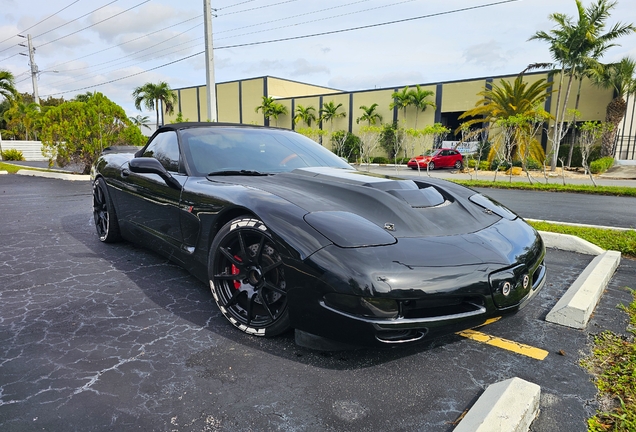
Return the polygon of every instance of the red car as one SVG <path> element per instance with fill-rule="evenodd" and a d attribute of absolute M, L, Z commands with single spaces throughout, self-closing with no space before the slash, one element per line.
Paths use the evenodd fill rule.
<path fill-rule="evenodd" d="M 418 163 L 420 169 L 426 169 L 428 164 L 429 171 L 437 168 L 448 167 L 452 167 L 457 169 L 461 169 L 463 165 L 463 156 L 459 151 L 447 148 L 441 148 L 433 151 L 433 155 L 421 155 L 413 158 L 408 162 L 407 166 L 415 170 L 418 170 Z"/>

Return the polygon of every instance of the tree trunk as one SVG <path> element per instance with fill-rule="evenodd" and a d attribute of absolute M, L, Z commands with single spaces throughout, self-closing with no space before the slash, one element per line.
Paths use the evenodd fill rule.
<path fill-rule="evenodd" d="M 602 140 L 601 157 L 613 157 L 614 144 L 618 130 L 617 129 L 627 110 L 627 105 L 622 96 L 618 96 L 609 103 L 606 110 L 606 123 L 611 124 L 611 129 L 606 130 L 603 134 Z"/>
<path fill-rule="evenodd" d="M 568 168 L 571 166 L 571 162 L 573 153 L 573 149 L 576 144 L 576 121 L 574 121 L 574 127 L 572 137 L 572 141 L 570 146 L 568 155 L 567 164 Z M 583 77 L 581 77 L 579 81 L 575 105 L 575 110 L 578 110 L 580 99 Z"/>

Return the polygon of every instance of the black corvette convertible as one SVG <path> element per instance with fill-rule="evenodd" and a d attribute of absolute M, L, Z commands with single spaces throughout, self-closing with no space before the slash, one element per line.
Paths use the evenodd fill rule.
<path fill-rule="evenodd" d="M 301 334 L 358 345 L 407 343 L 484 324 L 487 319 L 517 310 L 538 292 L 545 282 L 544 244 L 536 231 L 509 210 L 472 190 L 434 178 L 410 180 L 371 175 L 357 171 L 328 150 L 293 131 L 260 127 L 215 123 L 182 123 L 161 127 L 141 150 L 126 148 L 107 149 L 93 167 L 93 208 L 98 237 L 105 243 L 125 238 L 164 254 L 210 286 L 214 300 L 227 320 L 241 331 L 258 336 L 275 336 L 292 328 Z"/>

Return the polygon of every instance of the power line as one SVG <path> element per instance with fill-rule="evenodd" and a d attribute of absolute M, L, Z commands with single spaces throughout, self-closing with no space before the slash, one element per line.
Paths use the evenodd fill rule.
<path fill-rule="evenodd" d="M 255 7 L 238 11 L 226 13 L 218 16 L 224 16 L 236 14 L 255 10 L 271 7 L 287 3 L 293 2 L 298 0 L 287 0 L 278 3 L 270 4 L 262 6 Z M 221 9 L 216 9 L 219 10 Z"/>
<path fill-rule="evenodd" d="M 503 0 L 501 1 L 435 13 L 413 17 L 362 26 L 298 36 L 255 42 L 216 47 L 215 50 L 260 45 L 284 41 L 295 40 L 328 35 L 384 26 L 394 24 L 429 18 L 485 8 L 510 3 L 517 2 L 522 0 Z M 80 91 L 119 81 L 136 76 L 164 67 L 204 54 L 205 50 L 179 59 L 133 74 L 98 84 L 68 91 L 52 93 L 42 97 L 71 93 Z"/>
<path fill-rule="evenodd" d="M 53 14 L 47 17 L 33 25 L 25 29 L 24 29 L 17 34 L 6 39 L 2 41 L 0 41 L 0 44 L 5 42 L 10 39 L 14 37 L 16 37 L 25 32 L 33 28 L 49 19 L 63 11 L 71 6 L 76 3 L 80 1 L 81 0 L 75 0 L 70 4 L 61 9 Z M 6 51 L 5 50 L 7 49 L 1 51 L 0 52 Z M 8 49 L 12 48 L 13 47 L 9 47 Z"/>
<path fill-rule="evenodd" d="M 73 35 L 99 24 L 109 20 L 115 17 L 123 14 L 144 4 L 149 2 L 151 0 L 146 0 L 142 2 L 123 11 L 102 20 L 76 31 L 56 39 L 50 41 L 40 45 L 40 48 L 47 45 Z"/>
<path fill-rule="evenodd" d="M 215 33 L 216 34 L 225 33 L 240 30 L 246 28 L 251 28 L 268 24 L 276 22 L 283 21 L 299 17 L 313 14 L 335 9 L 362 3 L 369 1 L 370 0 L 360 0 L 354 2 L 336 6 L 331 7 L 323 9 L 282 18 L 261 23 L 253 25 L 240 27 L 232 29 L 220 31 Z M 407 0 L 410 1 L 416 1 L 414 0 Z"/>
<path fill-rule="evenodd" d="M 62 65 L 101 53 L 117 47 L 125 45 L 132 42 L 152 35 L 168 29 L 185 23 L 198 18 L 200 18 L 204 15 L 198 15 L 188 19 L 172 25 L 163 28 L 155 31 L 121 43 L 83 56 L 61 63 L 56 64 L 50 67 L 58 67 Z"/>
<path fill-rule="evenodd" d="M 76 21 L 89 15 L 110 5 L 120 0 L 114 0 L 102 6 L 76 18 L 61 25 L 47 31 L 39 34 L 32 38 L 36 38 L 42 36 L 58 29 Z"/>
<path fill-rule="evenodd" d="M 418 0 L 405 0 L 400 2 L 357 11 L 354 11 L 333 16 L 315 19 L 309 21 L 301 22 L 273 28 L 235 35 L 216 39 L 220 40 L 254 34 L 286 28 L 292 27 L 300 25 L 318 22 L 341 17 L 370 11 L 383 8 L 395 6 L 401 4 L 412 2 Z M 363 2 L 368 0 L 363 0 L 345 5 L 329 8 L 319 11 L 302 14 L 291 17 L 273 21 L 273 22 L 311 14 L 354 4 Z"/>
<path fill-rule="evenodd" d="M 231 45 L 214 48 L 216 49 L 225 49 L 266 44 L 271 43 L 315 37 L 347 32 L 389 25 L 417 20 L 427 18 L 446 15 L 493 6 L 520 1 L 522 0 L 502 0 L 502 1 L 491 3 L 473 6 L 447 11 L 430 14 L 414 17 L 380 23 L 343 29 L 305 35 L 264 41 Z"/>
<path fill-rule="evenodd" d="M 247 0 L 235 4 L 226 6 L 221 8 L 217 8 L 216 10 L 221 10 L 238 6 L 244 4 L 249 3 L 254 1 L 256 0 Z"/>

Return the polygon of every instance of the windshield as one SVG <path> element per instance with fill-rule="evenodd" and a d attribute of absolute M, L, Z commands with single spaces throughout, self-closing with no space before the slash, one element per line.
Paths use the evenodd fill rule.
<path fill-rule="evenodd" d="M 292 131 L 242 127 L 200 127 L 180 130 L 181 144 L 184 150 L 187 162 L 194 175 L 203 176 L 213 173 L 246 171 L 260 173 L 276 173 L 285 172 L 304 167 L 333 167 L 347 169 L 354 169 L 333 153 L 306 137 Z"/>

